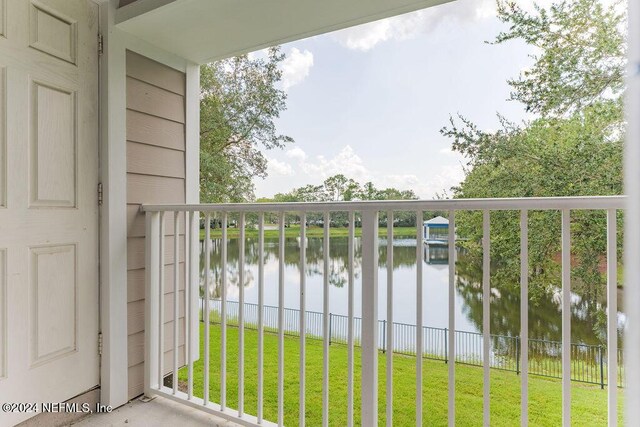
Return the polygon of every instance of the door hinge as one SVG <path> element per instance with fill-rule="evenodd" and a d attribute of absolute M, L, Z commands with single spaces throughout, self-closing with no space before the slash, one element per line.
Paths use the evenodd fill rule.
<path fill-rule="evenodd" d="M 98 183 L 97 194 L 98 192 L 98 204 L 100 207 L 103 203 L 103 187 L 102 183 Z"/>
<path fill-rule="evenodd" d="M 98 34 L 98 54 L 101 55 L 103 54 L 104 50 L 104 45 L 103 36 L 102 34 Z"/>
<path fill-rule="evenodd" d="M 101 332 L 98 335 L 98 355 L 100 356 L 102 355 L 103 347 L 103 336 Z"/>

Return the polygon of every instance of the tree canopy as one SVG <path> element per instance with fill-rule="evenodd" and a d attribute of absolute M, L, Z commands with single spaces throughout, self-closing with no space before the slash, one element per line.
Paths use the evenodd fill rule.
<path fill-rule="evenodd" d="M 622 154 L 624 134 L 623 98 L 625 59 L 625 16 L 618 3 L 606 6 L 598 0 L 562 0 L 546 9 L 536 5 L 531 13 L 512 2 L 500 0 L 498 4 L 498 18 L 509 27 L 491 43 L 499 44 L 520 39 L 536 48 L 532 67 L 510 82 L 512 100 L 522 103 L 536 117 L 524 123 L 514 123 L 499 115 L 501 128 L 493 132 L 483 131 L 469 118 L 458 114 L 440 133 L 452 139 L 453 148 L 467 158 L 465 180 L 452 190 L 455 198 L 622 195 Z M 602 296 L 602 275 L 599 270 L 605 251 L 604 212 L 577 211 L 572 213 L 572 252 L 575 257 L 574 288 L 595 299 Z M 530 216 L 530 288 L 534 296 L 559 285 L 560 216 L 558 212 L 531 211 Z M 514 212 L 492 212 L 492 253 L 495 281 L 506 286 L 519 286 L 519 218 Z M 466 212 L 458 217 L 458 234 L 471 238 L 466 244 L 471 256 L 481 257 L 481 213 Z"/>
<path fill-rule="evenodd" d="M 532 55 L 534 64 L 517 78 L 508 81 L 512 88 L 511 99 L 522 102 L 528 110 L 543 115 L 563 116 L 582 111 L 585 107 L 604 100 L 617 99 L 623 93 L 626 61 L 626 3 L 618 0 L 606 7 L 600 0 L 564 0 L 552 4 L 548 10 L 534 3 L 534 12 L 530 13 L 512 1 L 498 0 L 498 18 L 510 28 L 497 36 L 494 43 L 498 44 L 519 39 L 536 48 L 539 53 Z"/>
<path fill-rule="evenodd" d="M 254 186 L 252 180 L 256 177 L 266 178 L 267 161 L 260 149 L 281 148 L 294 141 L 292 137 L 278 133 L 274 122 L 286 108 L 286 93 L 277 87 L 282 75 L 279 65 L 285 58 L 279 47 L 269 48 L 266 58 L 242 55 L 201 66 L 200 135 L 200 197 L 202 202 L 239 202 L 254 199 Z"/>
<path fill-rule="evenodd" d="M 401 190 L 393 188 L 378 189 L 372 182 L 368 182 L 361 184 L 352 178 L 349 178 L 342 174 L 337 174 L 325 179 L 323 183 L 319 185 L 307 185 L 294 189 L 287 193 L 279 193 L 275 195 L 273 201 L 280 202 L 316 202 L 339 201 L 370 200 L 412 200 L 418 198 L 413 190 Z"/>
<path fill-rule="evenodd" d="M 341 174 L 326 178 L 320 186 L 311 184 L 293 189 L 289 192 L 276 194 L 272 199 L 266 198 L 259 199 L 259 202 L 322 202 L 368 200 L 414 200 L 418 198 L 413 190 L 401 190 L 391 187 L 379 190 L 371 181 L 361 184 L 354 179 Z M 396 212 L 394 216 L 395 224 L 401 226 L 415 226 L 415 212 Z M 344 226 L 348 225 L 346 213 L 336 212 L 331 214 L 331 219 L 335 225 Z M 323 215 L 311 214 L 307 218 L 314 222 L 320 221 Z M 386 223 L 386 213 L 382 212 L 379 217 L 382 223 Z M 289 220 L 298 220 L 298 216 L 288 216 Z"/>

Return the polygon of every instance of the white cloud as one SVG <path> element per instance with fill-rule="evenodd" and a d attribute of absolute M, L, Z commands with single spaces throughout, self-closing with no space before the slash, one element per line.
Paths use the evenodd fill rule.
<path fill-rule="evenodd" d="M 392 187 L 400 189 L 414 189 L 414 187 L 421 184 L 420 179 L 416 175 L 412 174 L 391 174 L 383 176 L 379 181 L 381 186 L 386 187 Z"/>
<path fill-rule="evenodd" d="M 282 72 L 282 81 L 283 89 L 287 90 L 291 87 L 300 83 L 306 79 L 314 62 L 313 54 L 308 50 L 301 51 L 294 47 L 281 64 Z"/>
<path fill-rule="evenodd" d="M 349 49 L 363 51 L 368 51 L 380 43 L 390 40 L 403 40 L 413 38 L 420 34 L 427 33 L 436 29 L 438 25 L 447 20 L 464 23 L 478 21 L 496 16 L 496 0 L 459 0 L 453 2 L 377 21 L 338 31 L 332 34 L 333 38 Z M 533 2 L 529 0 L 516 0 L 525 10 L 533 11 Z M 546 8 L 550 6 L 553 0 L 537 0 L 538 4 Z"/>
<path fill-rule="evenodd" d="M 286 151 L 285 154 L 287 157 L 297 161 L 302 162 L 306 160 L 307 156 L 305 152 L 300 148 L 299 147 L 295 147 L 291 149 Z"/>
<path fill-rule="evenodd" d="M 453 186 L 458 185 L 464 178 L 464 173 L 461 165 L 450 165 L 448 166 L 442 166 L 421 178 L 414 174 L 387 174 L 373 180 L 374 184 L 380 188 L 385 188 L 392 187 L 401 190 L 413 190 L 420 199 L 432 199 L 437 193 L 441 193 L 445 190 L 449 190 Z"/>
<path fill-rule="evenodd" d="M 412 38 L 420 34 L 429 32 L 436 28 L 441 22 L 447 19 L 462 21 L 472 21 L 486 18 L 495 15 L 495 0 L 461 0 L 454 2 L 377 21 L 339 31 L 333 34 L 334 39 L 344 46 L 353 50 L 368 51 L 380 43 L 389 40 L 403 40 Z"/>
<path fill-rule="evenodd" d="M 351 146 L 347 145 L 336 155 L 330 159 L 326 158 L 321 154 L 311 161 L 304 161 L 300 162 L 300 166 L 305 173 L 311 176 L 318 176 L 324 179 L 337 174 L 344 174 L 356 180 L 369 180 L 371 176 L 362 159 L 353 149 Z"/>
<path fill-rule="evenodd" d="M 300 179 L 300 184 L 307 183 L 319 184 L 325 179 L 338 173 L 354 179 L 362 184 L 371 180 L 377 188 L 387 188 L 392 187 L 401 190 L 413 190 L 420 198 L 429 199 L 445 190 L 460 183 L 464 177 L 462 166 L 458 164 L 442 166 L 422 176 L 410 173 L 402 174 L 382 174 L 372 170 L 366 166 L 365 162 L 355 151 L 351 146 L 347 145 L 332 157 L 328 158 L 323 155 L 310 157 L 299 147 L 293 148 L 284 153 L 286 157 L 295 161 L 293 168 L 300 173 L 295 173 Z M 291 167 L 288 163 L 278 162 L 278 168 L 284 164 Z M 271 168 L 272 162 L 271 158 L 269 164 Z"/>
<path fill-rule="evenodd" d="M 295 174 L 293 167 L 289 164 L 285 162 L 282 162 L 276 159 L 272 158 L 268 158 L 268 174 L 274 174 L 284 176 L 291 176 Z"/>

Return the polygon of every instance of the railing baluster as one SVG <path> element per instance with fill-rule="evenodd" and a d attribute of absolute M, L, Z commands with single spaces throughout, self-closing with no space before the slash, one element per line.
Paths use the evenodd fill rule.
<path fill-rule="evenodd" d="M 562 414 L 563 426 L 567 427 L 571 425 L 571 355 L 570 351 L 571 333 L 571 285 L 570 281 L 571 269 L 570 213 L 570 209 L 562 209 L 562 260 L 561 264 L 562 272 Z"/>
<path fill-rule="evenodd" d="M 241 211 L 239 222 L 239 274 L 238 278 L 239 304 L 238 327 L 238 416 L 242 417 L 244 413 L 244 355 L 245 351 L 244 346 L 244 282 L 245 276 L 244 272 L 245 262 L 245 213 Z"/>
<path fill-rule="evenodd" d="M 203 404 L 206 406 L 209 402 L 209 372 L 210 342 L 210 306 L 209 302 L 210 290 L 210 265 L 211 249 L 210 226 L 211 216 L 209 212 L 205 216 L 205 235 L 204 286 L 204 311 L 203 315 L 204 323 L 204 353 L 203 360 L 204 364 L 203 369 Z"/>
<path fill-rule="evenodd" d="M 377 325 L 378 309 L 378 212 L 374 210 L 363 210 L 362 215 L 362 297 L 361 344 L 361 426 L 377 426 L 378 412 L 378 329 Z"/>
<path fill-rule="evenodd" d="M 178 365 L 179 337 L 179 283 L 180 279 L 179 270 L 179 212 L 174 210 L 174 263 L 174 275 L 173 280 L 174 284 L 173 325 L 173 373 L 172 378 L 173 392 L 174 396 L 178 390 Z"/>
<path fill-rule="evenodd" d="M 350 211 L 349 216 L 348 245 L 348 298 L 347 335 L 348 357 L 348 388 L 347 411 L 347 423 L 348 427 L 352 427 L 354 423 L 354 329 L 353 325 L 354 319 L 354 298 L 355 276 L 354 266 L 355 250 L 355 213 Z"/>
<path fill-rule="evenodd" d="M 617 222 L 615 209 L 609 209 L 607 212 L 607 360 L 608 426 L 613 427 L 617 426 L 617 372 L 618 368 L 617 357 L 618 350 L 617 335 Z"/>
<path fill-rule="evenodd" d="M 278 422 L 279 426 L 284 426 L 284 306 L 285 258 L 285 214 L 280 212 L 279 219 L 279 272 L 278 295 Z"/>
<path fill-rule="evenodd" d="M 192 319 L 194 311 L 192 289 L 192 267 L 195 255 L 193 249 L 194 231 L 194 212 L 189 212 L 188 216 L 189 220 L 187 224 L 187 212 L 185 212 L 185 221 L 186 225 L 185 234 L 185 246 L 186 250 L 185 265 L 185 302 L 186 308 L 185 319 L 186 329 L 185 334 L 186 356 L 186 362 L 188 365 L 188 375 L 187 394 L 190 401 L 193 397 L 193 361 L 194 357 L 193 340 L 194 335 L 199 335 L 199 328 L 193 328 L 194 324 Z"/>
<path fill-rule="evenodd" d="M 264 213 L 260 213 L 258 221 L 259 233 L 259 246 L 258 250 L 259 254 L 258 263 L 258 403 L 257 414 L 258 422 L 261 423 L 263 419 L 263 409 L 264 377 L 263 373 L 264 365 L 264 308 Z"/>
<path fill-rule="evenodd" d="M 448 408 L 448 425 L 451 427 L 455 426 L 455 332 L 455 265 L 456 257 L 455 234 L 455 211 L 449 211 L 449 217 L 448 240 L 448 256 L 449 280 L 448 301 L 449 305 L 448 320 Z"/>
<path fill-rule="evenodd" d="M 393 425 L 393 359 L 394 355 L 393 328 L 393 273 L 394 269 L 393 264 L 394 260 L 393 247 L 394 231 L 393 233 L 394 214 L 393 210 L 387 213 L 387 304 L 387 318 L 388 326 L 386 332 L 387 335 L 386 340 L 386 356 L 387 360 L 386 373 L 386 425 L 390 427 Z"/>
<path fill-rule="evenodd" d="M 416 214 L 416 304 L 416 425 L 420 426 L 423 425 L 422 419 L 423 397 L 423 340 L 422 327 L 423 329 L 423 260 L 422 256 L 423 252 L 423 211 L 417 211 Z"/>
<path fill-rule="evenodd" d="M 329 423 L 329 342 L 330 338 L 329 333 L 329 285 L 330 271 L 329 246 L 330 215 L 328 211 L 324 213 L 323 244 L 323 256 L 324 260 L 323 279 L 323 394 L 322 423 L 324 427 L 327 427 Z"/>
<path fill-rule="evenodd" d="M 228 219 L 228 214 L 224 211 L 222 218 L 221 261 L 222 272 L 221 277 L 222 281 L 221 298 L 221 349 L 220 358 L 221 367 L 220 374 L 221 378 L 220 389 L 220 401 L 221 411 L 225 412 L 226 406 L 226 374 L 227 330 L 227 267 Z M 207 259 L 210 257 L 207 254 Z"/>
<path fill-rule="evenodd" d="M 489 210 L 484 210 L 483 213 L 483 375 L 483 422 L 484 426 L 490 426 L 490 350 L 491 346 L 490 329 L 490 214 Z"/>
<path fill-rule="evenodd" d="M 300 339 L 299 384 L 299 426 L 302 427 L 305 425 L 305 401 L 306 379 L 305 375 L 306 367 L 306 213 L 302 212 L 300 218 L 300 299 L 299 303 L 300 307 L 299 320 Z"/>
<path fill-rule="evenodd" d="M 158 380 L 159 388 L 162 388 L 164 383 L 163 379 L 164 375 L 164 321 L 165 317 L 164 308 L 165 276 L 164 253 L 165 255 L 165 213 L 164 211 L 160 213 L 159 244 L 159 292 L 158 296 L 159 302 L 159 336 L 158 345 L 159 351 L 158 374 Z"/>
<path fill-rule="evenodd" d="M 160 350 L 159 341 L 159 333 L 161 322 L 159 314 L 159 309 L 160 279 L 159 273 L 160 261 L 160 214 L 157 212 L 146 212 L 145 227 L 147 239 L 145 253 L 146 260 L 145 281 L 145 364 L 146 362 L 144 381 L 145 394 L 148 398 L 152 396 L 152 391 L 161 387 L 161 371 L 157 365 L 159 365 L 159 355 L 154 352 Z"/>
<path fill-rule="evenodd" d="M 520 248 L 521 252 L 520 287 L 520 323 L 521 329 L 520 333 L 521 371 L 521 426 L 526 427 L 528 423 L 528 341 L 528 276 L 529 272 L 528 247 L 528 211 L 523 209 L 520 214 L 520 227 L 521 243 Z"/>

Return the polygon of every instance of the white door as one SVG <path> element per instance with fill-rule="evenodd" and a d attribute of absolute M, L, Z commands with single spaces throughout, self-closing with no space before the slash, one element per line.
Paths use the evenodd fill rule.
<path fill-rule="evenodd" d="M 0 0 L 0 403 L 62 402 L 99 384 L 98 327 L 98 211 L 96 187 L 98 180 L 98 57 L 97 49 L 98 6 L 89 0 Z M 35 414 L 0 412 L 0 426 L 12 425 Z"/>

